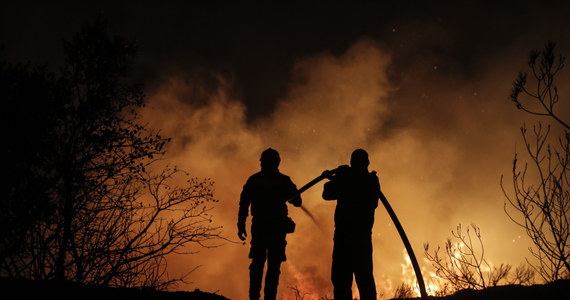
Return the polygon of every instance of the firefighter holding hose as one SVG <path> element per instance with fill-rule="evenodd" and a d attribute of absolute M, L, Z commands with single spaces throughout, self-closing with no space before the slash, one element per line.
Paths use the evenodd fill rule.
<path fill-rule="evenodd" d="M 368 172 L 369 161 L 367 152 L 362 149 L 357 149 L 351 154 L 350 166 L 342 166 L 333 171 L 325 171 L 322 176 L 330 180 L 325 183 L 322 197 L 326 200 L 337 200 L 334 217 L 335 225 L 331 278 L 333 284 L 335 300 L 353 300 L 351 288 L 354 276 L 362 300 L 376 300 L 376 288 L 373 273 L 373 262 L 372 229 L 374 222 L 374 214 L 381 194 L 379 180 L 375 172 Z"/>

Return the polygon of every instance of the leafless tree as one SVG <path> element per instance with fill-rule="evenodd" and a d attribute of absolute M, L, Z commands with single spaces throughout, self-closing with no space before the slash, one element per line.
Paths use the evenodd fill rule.
<path fill-rule="evenodd" d="M 555 54 L 555 44 L 549 41 L 541 51 L 532 51 L 528 63 L 531 75 L 520 73 L 514 82 L 511 97 L 517 108 L 533 116 L 545 117 L 545 122 L 537 122 L 529 128 L 526 124 L 521 127 L 521 133 L 524 143 L 526 156 L 521 164 L 518 153 L 515 153 L 512 172 L 512 190 L 508 191 L 501 177 L 501 186 L 506 198 L 505 211 L 511 220 L 526 230 L 534 245 L 530 251 L 535 260 L 527 260 L 546 282 L 570 277 L 570 224 L 569 220 L 570 200 L 570 125 L 563 119 L 568 116 L 555 108 L 561 99 L 554 79 L 564 67 L 565 57 Z"/>
<path fill-rule="evenodd" d="M 424 244 L 425 255 L 435 268 L 437 276 L 449 282 L 455 291 L 468 288 L 473 289 L 483 289 L 501 284 L 509 284 L 513 283 L 526 284 L 530 283 L 533 276 L 527 277 L 523 276 L 528 269 L 523 266 L 519 267 L 512 278 L 508 278 L 511 273 L 512 266 L 507 264 L 501 264 L 497 266 L 490 264 L 485 258 L 485 251 L 479 227 L 473 224 L 466 229 L 466 234 L 463 233 L 461 224 L 459 224 L 455 231 L 451 231 L 455 242 L 451 238 L 447 239 L 443 253 L 439 252 L 443 249 L 439 246 L 431 254 L 429 250 L 429 243 Z M 533 275 L 531 270 L 530 274 Z"/>

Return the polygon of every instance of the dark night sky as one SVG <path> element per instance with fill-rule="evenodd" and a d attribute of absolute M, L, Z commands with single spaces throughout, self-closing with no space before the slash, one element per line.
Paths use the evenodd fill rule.
<path fill-rule="evenodd" d="M 340 55 L 349 45 L 362 38 L 371 38 L 379 41 L 392 56 L 391 74 L 396 84 L 403 74 L 426 63 L 445 68 L 448 74 L 465 78 L 477 77 L 485 61 L 495 60 L 526 39 L 532 45 L 540 46 L 547 38 L 561 42 L 569 34 L 570 5 L 567 1 L 522 1 L 501 2 L 462 1 L 447 5 L 444 1 L 420 1 L 416 4 L 399 1 L 383 1 L 355 3 L 325 3 L 282 2 L 267 4 L 208 1 L 160 1 L 91 1 L 85 2 L 39 1 L 7 1 L 0 13 L 0 42 L 5 46 L 4 57 L 13 61 L 57 62 L 61 57 L 61 40 L 68 38 L 85 22 L 101 14 L 109 20 L 111 31 L 131 40 L 136 40 L 139 46 L 136 71 L 151 89 L 163 76 L 174 72 L 207 82 L 213 74 L 221 74 L 232 80 L 235 90 L 248 107 L 249 117 L 270 112 L 274 102 L 286 93 L 292 65 L 295 61 L 324 52 Z"/>

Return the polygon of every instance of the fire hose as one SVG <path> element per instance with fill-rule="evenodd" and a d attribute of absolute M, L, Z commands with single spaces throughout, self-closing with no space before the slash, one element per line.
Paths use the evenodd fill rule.
<path fill-rule="evenodd" d="M 395 213 L 384 194 L 380 191 L 380 199 L 382 203 L 387 211 L 399 234 L 406 249 L 414 270 L 420 290 L 421 298 L 426 299 L 428 298 L 422 274 L 414 252 L 405 232 L 400 222 Z M 330 171 L 328 170 L 298 189 L 298 194 L 289 200 L 292 200 L 305 191 L 324 179 L 336 173 L 342 166 L 338 168 Z M 318 227 L 318 224 L 312 214 L 305 208 L 301 205 L 301 209 L 313 220 Z"/>

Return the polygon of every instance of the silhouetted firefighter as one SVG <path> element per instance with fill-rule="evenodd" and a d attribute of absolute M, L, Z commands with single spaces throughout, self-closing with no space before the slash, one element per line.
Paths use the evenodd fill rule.
<path fill-rule="evenodd" d="M 331 279 L 333 284 L 335 300 L 353 300 L 351 289 L 354 275 L 359 291 L 361 300 L 376 300 L 376 289 L 373 274 L 373 265 L 372 254 L 373 250 L 371 234 L 374 221 L 374 214 L 381 193 L 379 181 L 376 172 L 368 172 L 369 161 L 367 152 L 362 149 L 356 149 L 351 156 L 350 167 L 345 165 L 340 167 L 333 171 L 324 171 L 323 176 L 331 180 L 324 185 L 323 200 L 337 200 L 336 208 L 334 217 L 335 223 L 334 241 Z"/>
<path fill-rule="evenodd" d="M 289 177 L 279 172 L 278 168 L 280 161 L 279 153 L 275 149 L 268 148 L 260 155 L 261 171 L 251 176 L 247 181 L 243 188 L 240 199 L 238 218 L 238 236 L 243 241 L 247 237 L 245 224 L 250 204 L 252 217 L 251 236 L 251 245 L 249 256 L 251 260 L 250 268 L 250 278 L 249 297 L 256 300 L 260 298 L 260 293 L 264 267 L 267 259 L 267 270 L 265 278 L 264 299 L 269 300 L 276 299 L 281 263 L 286 260 L 285 248 L 286 244 L 286 234 L 294 232 L 295 224 L 288 216 L 287 201 L 296 206 L 301 206 L 302 200 L 295 185 Z"/>

